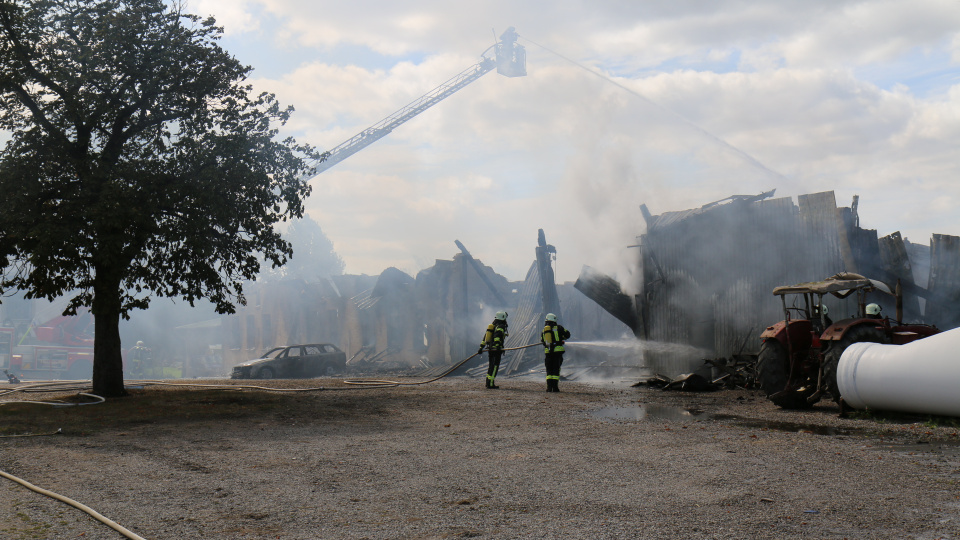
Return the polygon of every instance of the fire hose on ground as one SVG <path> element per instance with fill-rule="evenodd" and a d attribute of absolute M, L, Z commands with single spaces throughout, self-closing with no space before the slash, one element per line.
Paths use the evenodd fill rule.
<path fill-rule="evenodd" d="M 447 376 L 481 353 L 475 353 L 453 365 L 437 376 L 421 381 L 410 382 L 374 379 L 344 380 L 345 387 L 276 388 L 256 385 L 226 385 L 178 382 L 172 382 L 161 380 L 142 380 L 128 381 L 130 387 L 161 386 L 177 386 L 201 388 L 214 388 L 232 390 L 259 390 L 283 393 L 361 389 L 371 389 L 421 385 L 431 383 Z M 88 381 L 57 381 L 38 383 L 0 391 L 0 397 L 16 392 L 33 393 L 44 393 L 73 390 L 85 390 L 90 388 Z M 96 404 L 104 402 L 104 398 L 90 393 L 80 392 L 79 395 L 98 400 L 90 403 L 76 403 L 57 401 L 0 401 L 0 405 L 16 403 L 30 403 L 62 407 L 67 407 Z M 501 349 L 505 352 L 541 346 L 541 342 L 526 345 Z"/>
<path fill-rule="evenodd" d="M 320 387 L 291 389 L 281 389 L 250 385 L 220 385 L 181 383 L 172 383 L 161 381 L 137 381 L 138 385 L 158 385 L 229 389 L 254 389 L 277 392 L 298 392 L 338 390 L 387 388 L 428 384 L 447 376 L 472 359 L 483 353 L 478 352 L 455 364 L 439 375 L 426 380 L 410 382 L 385 380 L 344 380 L 345 388 Z M 0 470 L 0 476 L 17 483 L 35 492 L 65 503 L 86 513 L 131 540 L 145 540 L 145 539 L 95 511 L 91 508 L 69 498 L 36 486 L 24 480 Z M 56 381 L 58 382 L 33 384 L 0 392 L 0 396 L 16 392 L 48 392 L 79 389 L 87 389 L 89 384 L 78 385 L 81 381 Z M 95 399 L 89 403 L 73 403 L 58 401 L 0 401 L 0 405 L 11 403 L 28 403 L 58 407 L 65 407 L 98 404 L 106 401 L 103 397 L 79 391 L 78 395 Z M 46 434 L 31 434 L 7 436 L 3 437 L 21 437 L 54 435 L 63 432 L 58 428 L 57 432 Z M 541 345 L 539 342 L 527 345 L 503 349 L 503 351 L 519 350 Z"/>
<path fill-rule="evenodd" d="M 483 353 L 478 352 L 470 356 L 449 368 L 441 374 L 433 378 L 427 380 L 414 382 L 407 382 L 383 380 L 344 380 L 344 384 L 358 386 L 364 388 L 382 388 L 402 386 L 412 386 L 426 384 L 440 379 L 448 375 L 470 360 Z M 519 350 L 541 345 L 541 343 L 535 343 L 522 346 L 502 349 L 504 351 Z"/>
<path fill-rule="evenodd" d="M 35 492 L 65 503 L 82 511 L 118 532 L 127 538 L 134 540 L 145 540 L 144 538 L 136 534 L 115 522 L 107 518 L 89 507 L 69 498 L 53 492 L 43 489 L 13 475 L 0 471 L 1 476 L 21 485 Z"/>

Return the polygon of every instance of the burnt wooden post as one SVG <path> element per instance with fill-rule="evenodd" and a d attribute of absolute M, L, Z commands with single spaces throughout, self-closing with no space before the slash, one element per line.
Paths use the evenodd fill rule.
<path fill-rule="evenodd" d="M 484 272 L 482 266 L 475 260 L 467 249 L 459 240 L 454 240 L 457 247 L 461 250 L 462 254 L 470 264 L 484 283 L 494 296 L 498 303 L 498 307 L 506 307 L 507 303 L 500 293 Z"/>
<path fill-rule="evenodd" d="M 540 320 L 548 313 L 554 313 L 558 318 L 558 320 L 562 320 L 562 316 L 558 294 L 556 289 L 555 278 L 551 263 L 552 259 L 551 254 L 556 254 L 556 248 L 546 243 L 543 229 L 538 229 L 538 245 L 536 249 L 536 255 L 541 284 L 542 305 L 544 310 Z"/>

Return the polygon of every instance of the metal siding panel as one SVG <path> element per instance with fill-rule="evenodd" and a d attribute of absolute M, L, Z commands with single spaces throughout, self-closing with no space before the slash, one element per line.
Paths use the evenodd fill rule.
<path fill-rule="evenodd" d="M 780 302 L 771 294 L 775 286 L 825 278 L 841 269 L 835 198 L 832 192 L 803 196 L 803 212 L 788 198 L 748 203 L 734 202 L 701 210 L 670 213 L 671 221 L 657 221 L 658 226 L 643 236 L 648 339 L 657 342 L 703 346 L 709 350 L 697 352 L 685 349 L 651 351 L 647 356 L 649 367 L 658 373 L 673 376 L 700 368 L 704 356 L 727 357 L 737 353 L 756 353 L 759 349 L 759 332 L 782 317 Z M 663 272 L 663 281 L 653 262 L 654 257 Z"/>
<path fill-rule="evenodd" d="M 960 314 L 956 307 L 960 301 L 960 237 L 940 234 L 934 234 L 931 243 L 931 263 L 928 290 L 947 300 L 947 305 L 928 304 L 929 314 L 928 318 L 943 329 L 956 328 L 960 323 Z"/>

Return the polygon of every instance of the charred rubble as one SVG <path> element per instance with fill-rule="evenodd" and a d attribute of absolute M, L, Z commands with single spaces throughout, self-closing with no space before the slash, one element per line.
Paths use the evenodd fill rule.
<path fill-rule="evenodd" d="M 849 207 L 837 207 L 834 191 L 801 195 L 796 203 L 790 198 L 773 198 L 773 191 L 755 196 L 733 196 L 695 208 L 652 215 L 643 204 L 640 208 L 647 228 L 632 247 L 637 249 L 634 281 L 623 284 L 586 267 L 574 286 L 632 329 L 635 336 L 644 341 L 690 345 L 691 349 L 657 350 L 646 353 L 645 361 L 652 372 L 669 381 L 691 372 L 704 372 L 716 382 L 730 381 L 739 386 L 752 382 L 751 373 L 763 329 L 782 318 L 782 308 L 772 295 L 773 287 L 822 279 L 840 272 L 855 272 L 902 288 L 904 320 L 931 323 L 944 330 L 960 326 L 960 237 L 934 233 L 928 245 L 908 241 L 898 231 L 879 238 L 876 230 L 861 227 L 857 196 Z M 850 315 L 857 309 L 847 301 L 830 298 L 826 304 L 835 321 Z M 892 299 L 878 296 L 870 300 L 881 304 L 885 313 L 895 313 Z"/>
<path fill-rule="evenodd" d="M 552 262 L 556 252 L 541 229 L 531 265 L 523 281 L 512 282 L 475 258 L 460 241 L 455 242 L 459 251 L 449 260 L 440 260 L 414 277 L 390 267 L 377 276 L 343 275 L 312 282 L 293 279 L 254 285 L 248 294 L 248 304 L 234 314 L 198 325 L 185 325 L 177 329 L 180 356 L 188 357 L 207 353 L 211 340 L 222 342 L 220 353 L 224 368 L 249 359 L 274 346 L 298 343 L 330 342 L 346 351 L 348 367 L 357 372 L 397 371 L 428 375 L 444 371 L 452 364 L 474 354 L 484 330 L 496 311 L 503 309 L 509 312 L 510 335 L 505 346 L 516 347 L 539 341 L 545 313 L 554 312 L 573 329 L 578 340 L 612 340 L 631 333 L 629 329 L 573 287 L 572 283 L 555 285 Z M 500 367 L 502 377 L 543 369 L 542 349 L 534 347 L 506 354 Z M 486 357 L 482 356 L 462 367 L 460 373 L 485 373 Z M 583 368 L 573 366 L 574 372 L 588 371 L 604 359 L 580 354 Z"/>

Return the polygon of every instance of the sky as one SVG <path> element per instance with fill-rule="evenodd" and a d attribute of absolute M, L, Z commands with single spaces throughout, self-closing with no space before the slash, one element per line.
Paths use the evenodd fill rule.
<path fill-rule="evenodd" d="M 321 150 L 331 149 L 476 63 L 507 27 L 514 26 L 527 53 L 527 76 L 514 78 L 489 73 L 314 179 L 306 211 L 323 229 L 346 264 L 346 273 L 375 275 L 391 265 L 412 275 L 458 253 L 454 240 L 461 240 L 476 258 L 512 280 L 521 280 L 533 261 L 538 228 L 557 249 L 557 281 L 574 281 L 585 264 L 624 280 L 636 256 L 636 237 L 643 232 L 642 203 L 654 214 L 697 207 L 733 195 L 775 191 L 778 197 L 833 190 L 841 207 L 858 195 L 861 224 L 883 235 L 898 231 L 913 242 L 927 243 L 933 233 L 960 235 L 960 7 L 955 0 L 844 1 L 840 0 L 717 1 L 554 0 L 453 2 L 436 0 L 188 0 L 187 11 L 214 16 L 225 31 L 220 45 L 253 69 L 250 83 L 297 110 L 282 132 Z"/>

